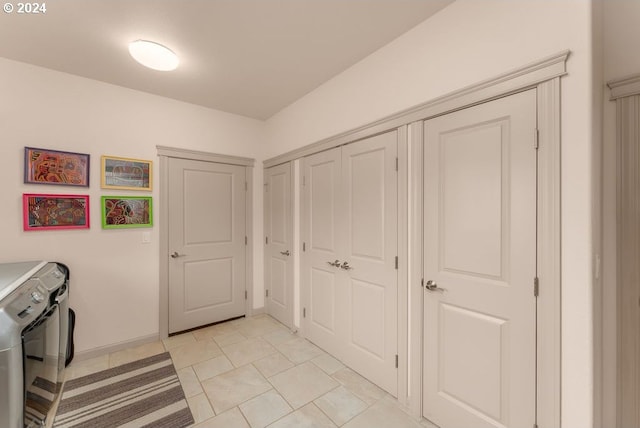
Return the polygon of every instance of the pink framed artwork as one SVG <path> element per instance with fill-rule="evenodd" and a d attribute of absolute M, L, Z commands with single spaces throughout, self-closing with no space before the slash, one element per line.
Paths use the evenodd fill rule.
<path fill-rule="evenodd" d="M 30 194 L 23 194 L 23 227 L 25 231 L 42 230 L 83 229 L 88 229 L 90 225 L 89 202 L 89 195 Z"/>

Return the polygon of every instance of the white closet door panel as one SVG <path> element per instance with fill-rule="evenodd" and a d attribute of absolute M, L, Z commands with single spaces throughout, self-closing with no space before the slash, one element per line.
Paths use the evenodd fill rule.
<path fill-rule="evenodd" d="M 423 402 L 424 416 L 442 427 L 531 427 L 535 421 L 536 355 L 536 300 L 532 289 L 536 271 L 536 152 L 535 148 L 536 108 L 535 91 L 528 91 L 430 120 L 425 122 L 424 269 L 425 281 L 434 281 L 440 289 L 424 293 L 424 357 Z"/>
<path fill-rule="evenodd" d="M 265 235 L 269 241 L 265 243 L 265 287 L 267 294 L 265 301 L 267 312 L 286 326 L 293 328 L 293 233 L 291 171 L 291 163 L 285 163 L 265 170 Z"/>
<path fill-rule="evenodd" d="M 301 272 L 301 292 L 306 309 L 304 321 L 307 338 L 328 352 L 342 360 L 344 352 L 344 318 L 347 310 L 346 301 L 342 296 L 344 292 L 344 281 L 340 268 L 329 265 L 342 257 L 340 250 L 344 236 L 340 195 L 341 191 L 341 149 L 333 149 L 304 158 L 303 211 L 303 240 L 306 244 L 303 268 Z"/>
<path fill-rule="evenodd" d="M 397 349 L 397 274 L 395 263 L 397 252 L 397 174 L 396 167 L 397 145 L 397 132 L 390 132 L 344 146 L 342 150 L 343 190 L 345 213 L 345 238 L 344 259 L 351 269 L 343 270 L 347 280 L 345 286 L 348 292 L 344 297 L 349 304 L 348 315 L 344 322 L 347 329 L 345 362 L 366 377 L 392 394 L 397 395 L 397 371 L 395 364 Z"/>

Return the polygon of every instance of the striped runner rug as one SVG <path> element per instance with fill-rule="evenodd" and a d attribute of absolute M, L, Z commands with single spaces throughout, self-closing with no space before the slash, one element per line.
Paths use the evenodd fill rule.
<path fill-rule="evenodd" d="M 62 396 L 53 425 L 56 428 L 86 428 L 129 427 L 180 428 L 192 425 L 194 421 L 169 353 L 163 353 L 86 376 L 70 380 L 64 384 Z"/>

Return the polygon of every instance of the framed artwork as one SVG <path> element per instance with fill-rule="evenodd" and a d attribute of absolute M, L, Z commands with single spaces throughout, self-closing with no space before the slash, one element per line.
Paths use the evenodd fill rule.
<path fill-rule="evenodd" d="M 46 194 L 23 194 L 23 227 L 25 231 L 41 230 L 80 229 L 88 229 L 90 225 L 89 200 L 89 195 L 68 195 Z"/>
<path fill-rule="evenodd" d="M 69 152 L 54 150 L 25 147 L 24 164 L 24 183 L 35 184 L 53 184 L 85 187 L 89 187 L 90 154 L 86 154 Z"/>
<path fill-rule="evenodd" d="M 107 189 L 147 190 L 148 191 L 152 190 L 152 161 L 108 156 L 101 156 L 101 187 Z"/>
<path fill-rule="evenodd" d="M 103 229 L 124 228 L 153 227 L 152 197 L 124 196 L 101 196 L 102 225 Z"/>

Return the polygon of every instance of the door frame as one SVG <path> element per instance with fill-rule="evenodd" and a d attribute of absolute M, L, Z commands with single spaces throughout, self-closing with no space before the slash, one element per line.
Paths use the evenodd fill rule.
<path fill-rule="evenodd" d="M 169 186 L 168 167 L 169 159 L 174 158 L 235 165 L 245 166 L 245 228 L 246 238 L 245 276 L 247 297 L 245 301 L 245 316 L 251 316 L 253 312 L 254 291 L 253 282 L 253 170 L 256 159 L 205 152 L 157 145 L 156 147 L 159 160 L 159 179 L 160 183 L 159 194 L 159 237 L 160 241 L 159 256 L 159 336 L 161 340 L 167 338 L 169 334 L 169 242 L 168 204 L 168 190 Z"/>
<path fill-rule="evenodd" d="M 399 282 L 406 274 L 406 283 L 398 283 L 398 313 L 408 315 L 398 319 L 399 384 L 398 399 L 415 417 L 422 417 L 422 288 L 420 284 L 422 279 L 422 121 L 458 110 L 530 89 L 537 90 L 538 154 L 538 276 L 540 280 L 539 313 L 548 313 L 549 317 L 538 319 L 538 350 L 537 409 L 539 426 L 561 427 L 561 280 L 560 165 L 560 81 L 567 73 L 566 63 L 571 51 L 565 50 L 492 78 L 450 93 L 352 130 L 333 136 L 263 161 L 265 168 L 339 146 L 391 130 L 406 127 L 406 150 L 399 144 L 399 184 L 404 183 L 406 189 L 399 189 L 399 245 L 406 241 L 404 248 L 399 247 Z M 402 251 L 406 251 L 407 257 L 401 258 Z"/>
<path fill-rule="evenodd" d="M 602 343 L 602 336 L 611 333 L 614 338 L 616 346 L 611 350 L 601 344 L 601 371 L 608 367 L 615 367 L 615 380 L 601 386 L 603 395 L 609 393 L 614 395 L 616 427 L 637 426 L 640 421 L 640 374 L 638 326 L 640 315 L 638 281 L 640 274 L 636 261 L 640 255 L 640 244 L 637 237 L 639 229 L 636 211 L 639 203 L 640 183 L 638 176 L 640 169 L 637 163 L 640 151 L 640 133 L 637 128 L 640 117 L 640 73 L 625 77 L 609 81 L 607 85 L 610 91 L 609 101 L 615 102 L 616 163 L 615 246 L 617 255 L 615 260 L 611 262 L 615 271 L 615 309 L 601 308 L 602 312 L 611 311 L 616 317 L 610 315 L 603 319 L 602 324 L 597 332 Z M 599 406 L 604 408 L 603 396 L 599 396 Z"/>
<path fill-rule="evenodd" d="M 561 322 L 560 203 L 560 79 L 563 74 L 541 82 L 537 82 L 502 92 L 497 90 L 494 96 L 467 104 L 461 103 L 459 107 L 445 112 L 451 112 L 531 89 L 536 89 L 537 107 L 538 153 L 537 180 L 537 272 L 540 290 L 537 302 L 537 367 L 536 420 L 537 426 L 560 427 L 561 385 Z M 422 264 L 423 210 L 423 150 L 424 138 L 422 128 L 424 119 L 411 123 L 410 156 L 414 165 L 410 178 L 410 210 L 413 214 L 409 238 L 414 266 L 410 273 L 410 284 L 420 284 L 423 278 Z M 424 315 L 422 305 L 423 291 L 420 286 L 413 286 L 410 291 L 411 308 L 414 312 Z M 410 370 L 422 376 L 422 350 L 411 349 L 413 363 Z M 414 319 L 412 323 L 412 343 L 422 345 L 422 330 L 417 323 L 423 321 Z M 412 395 L 422 400 L 422 386 L 416 384 L 410 386 Z M 419 410 L 422 416 L 421 404 L 411 400 L 410 406 L 413 412 Z"/>

